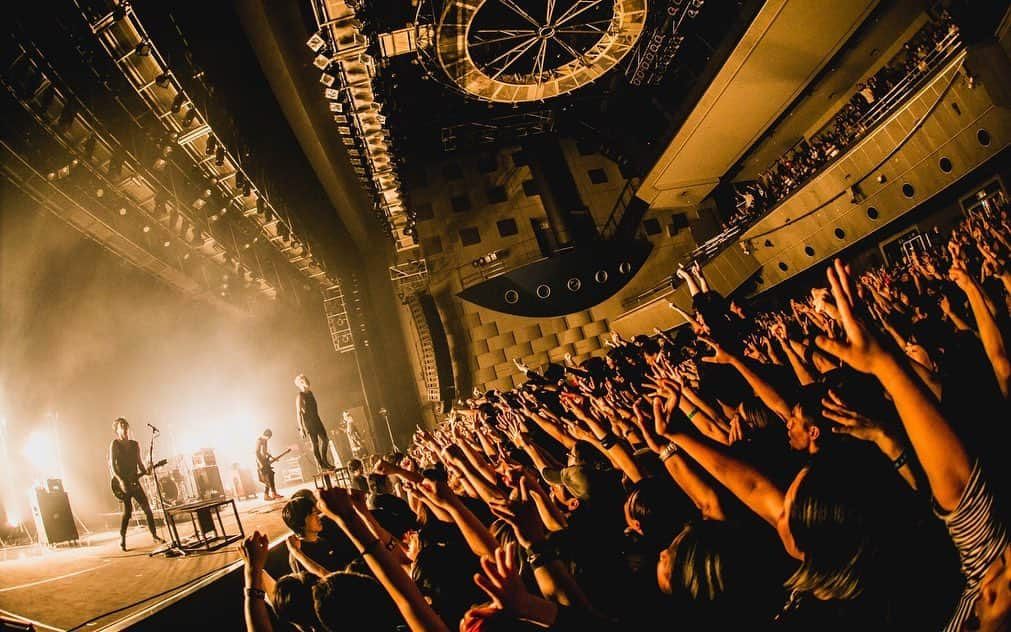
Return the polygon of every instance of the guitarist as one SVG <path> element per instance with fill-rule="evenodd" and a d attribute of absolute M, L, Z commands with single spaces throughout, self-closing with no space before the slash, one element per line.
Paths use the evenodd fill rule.
<path fill-rule="evenodd" d="M 133 511 L 132 501 L 135 500 L 145 514 L 148 528 L 154 540 L 159 543 L 165 542 L 157 534 L 152 513 L 148 499 L 139 482 L 139 477 L 149 472 L 143 464 L 138 443 L 129 438 L 129 424 L 125 418 L 119 417 L 113 423 L 113 429 L 116 435 L 109 448 L 109 465 L 123 492 L 123 515 L 121 521 L 121 549 L 126 552 L 126 533 Z"/>
<path fill-rule="evenodd" d="M 260 482 L 265 486 L 264 500 L 276 500 L 284 498 L 277 493 L 275 483 L 275 474 L 271 464 L 277 459 L 271 456 L 267 445 L 269 440 L 272 436 L 272 431 L 268 428 L 258 437 L 256 445 L 256 458 Z"/>

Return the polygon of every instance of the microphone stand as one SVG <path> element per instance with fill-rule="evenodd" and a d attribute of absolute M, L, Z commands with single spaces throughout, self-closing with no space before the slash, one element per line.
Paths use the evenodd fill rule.
<path fill-rule="evenodd" d="M 173 527 L 166 510 L 158 475 L 153 457 L 154 440 L 160 434 L 155 428 L 151 427 L 152 434 L 149 449 L 149 466 L 155 481 L 156 492 L 163 519 L 163 523 L 168 534 L 168 541 L 164 546 L 149 553 L 149 558 L 163 553 L 168 557 L 177 557 L 186 555 L 186 551 L 181 546 L 176 531 Z"/>

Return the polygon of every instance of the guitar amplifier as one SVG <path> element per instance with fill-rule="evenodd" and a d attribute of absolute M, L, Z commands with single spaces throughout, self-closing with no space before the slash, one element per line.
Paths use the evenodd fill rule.
<path fill-rule="evenodd" d="M 214 465 L 205 467 L 195 467 L 192 472 L 196 486 L 197 494 L 201 499 L 208 499 L 221 498 L 225 496 L 224 489 L 218 467 Z"/>
<path fill-rule="evenodd" d="M 30 495 L 32 513 L 35 521 L 38 536 L 40 543 L 50 545 L 62 542 L 72 541 L 76 542 L 79 536 L 66 491 L 51 492 L 41 486 L 33 489 Z"/>
<path fill-rule="evenodd" d="M 194 453 L 192 457 L 192 464 L 194 468 L 216 466 L 216 460 L 214 450 L 209 448 L 204 448 Z"/>

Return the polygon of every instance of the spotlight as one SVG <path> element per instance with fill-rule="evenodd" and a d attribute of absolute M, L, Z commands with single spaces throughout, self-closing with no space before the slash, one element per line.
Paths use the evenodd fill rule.
<path fill-rule="evenodd" d="M 154 161 L 153 166 L 154 169 L 159 171 L 163 170 L 167 165 L 167 161 L 163 158 L 159 157 Z"/>
<path fill-rule="evenodd" d="M 183 260 L 187 260 L 190 258 L 190 254 L 191 253 L 187 252 L 182 256 Z"/>
<path fill-rule="evenodd" d="M 163 242 L 163 246 L 167 248 L 168 247 L 170 246 L 170 241 L 166 240 L 167 241 Z"/>
<path fill-rule="evenodd" d="M 170 75 L 166 72 L 157 76 L 155 80 L 156 85 L 161 88 L 167 88 L 170 84 Z"/>
<path fill-rule="evenodd" d="M 127 213 L 127 209 L 125 207 L 121 207 L 119 210 L 119 214 L 124 217 Z"/>
<path fill-rule="evenodd" d="M 326 44 L 326 41 L 321 37 L 320 33 L 315 33 L 307 40 L 306 44 L 314 53 L 319 53 Z"/>
<path fill-rule="evenodd" d="M 224 147 L 219 145 L 216 150 L 214 164 L 217 166 L 223 166 L 225 157 L 225 152 Z"/>
<path fill-rule="evenodd" d="M 150 55 L 151 49 L 150 43 L 145 40 L 143 40 L 137 44 L 134 51 L 138 56 L 146 56 Z"/>
<path fill-rule="evenodd" d="M 197 113 L 194 107 L 191 106 L 188 110 L 182 121 L 183 128 L 188 128 L 192 126 L 196 118 Z"/>
<path fill-rule="evenodd" d="M 218 144 L 217 140 L 215 136 L 208 136 L 205 147 L 205 154 L 208 156 L 214 155 Z"/>
<path fill-rule="evenodd" d="M 185 102 L 186 98 L 184 92 L 178 92 L 176 96 L 175 96 L 171 105 L 170 110 L 173 113 L 177 113 L 181 110 L 182 106 Z"/>
<path fill-rule="evenodd" d="M 142 229 L 144 233 L 148 233 L 150 230 L 150 226 L 146 225 Z"/>

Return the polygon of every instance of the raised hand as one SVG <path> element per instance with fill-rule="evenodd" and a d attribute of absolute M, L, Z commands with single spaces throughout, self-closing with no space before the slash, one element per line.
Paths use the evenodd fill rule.
<path fill-rule="evenodd" d="M 508 500 L 492 499 L 489 503 L 489 507 L 494 515 L 508 522 L 513 528 L 521 545 L 528 549 L 532 543 L 543 541 L 546 537 L 544 525 L 529 492 L 524 478 L 520 478 L 517 498 Z"/>
<path fill-rule="evenodd" d="M 881 439 L 883 432 L 881 424 L 857 412 L 844 403 L 836 393 L 830 390 L 828 397 L 822 399 L 823 416 L 839 424 L 831 429 L 836 433 L 845 434 L 864 441 L 877 442 Z"/>
<path fill-rule="evenodd" d="M 238 548 L 248 570 L 258 573 L 264 569 L 266 563 L 269 550 L 269 542 L 267 536 L 255 530 L 252 535 L 246 537 Z"/>
<path fill-rule="evenodd" d="M 530 598 L 521 578 L 516 564 L 517 554 L 516 542 L 510 542 L 503 548 L 498 546 L 495 550 L 494 559 L 483 555 L 480 562 L 483 574 L 475 574 L 473 579 L 476 585 L 489 596 L 492 602 L 492 607 L 515 616 L 527 610 L 526 603 Z"/>
<path fill-rule="evenodd" d="M 837 259 L 827 272 L 832 294 L 839 312 L 841 322 L 846 335 L 846 340 L 834 340 L 822 335 L 817 336 L 815 342 L 820 349 L 838 358 L 858 371 L 870 373 L 888 356 L 888 352 L 862 318 L 856 315 L 856 306 L 853 301 L 850 276 L 841 260 Z"/>
<path fill-rule="evenodd" d="M 705 362 L 717 364 L 730 364 L 733 360 L 733 356 L 727 352 L 716 341 L 704 336 L 698 336 L 699 339 L 711 348 L 714 352 L 714 356 L 705 356 L 701 359 Z"/>

